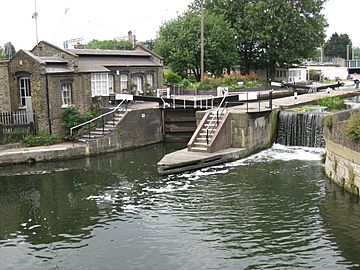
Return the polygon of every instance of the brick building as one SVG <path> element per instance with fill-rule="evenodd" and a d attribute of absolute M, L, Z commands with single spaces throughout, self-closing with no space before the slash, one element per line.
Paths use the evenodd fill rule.
<path fill-rule="evenodd" d="M 63 134 L 62 125 L 62 110 L 67 107 L 73 105 L 81 111 L 88 109 L 96 104 L 107 106 L 113 102 L 116 93 L 122 93 L 145 94 L 163 86 L 163 59 L 140 45 L 136 46 L 134 50 L 107 50 L 79 49 L 65 50 L 41 40 L 31 51 L 19 50 L 8 63 L 0 63 L 0 110 L 32 110 L 38 115 L 39 133 L 59 135 Z"/>

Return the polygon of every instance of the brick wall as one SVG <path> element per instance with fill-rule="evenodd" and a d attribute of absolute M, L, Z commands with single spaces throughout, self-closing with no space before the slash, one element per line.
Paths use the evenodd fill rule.
<path fill-rule="evenodd" d="M 222 126 L 218 133 L 218 134 L 215 135 L 215 139 L 213 143 L 212 141 L 208 147 L 209 152 L 211 153 L 228 148 L 232 146 L 231 126 L 231 118 L 229 114 L 228 114 L 223 117 L 225 117 L 225 121 L 224 121 Z"/>
<path fill-rule="evenodd" d="M 24 77 L 30 77 L 31 91 L 32 107 L 34 112 L 37 114 L 38 118 L 39 132 L 45 134 L 49 133 L 48 117 L 47 113 L 46 92 L 46 82 L 44 74 L 44 67 L 40 63 L 36 61 L 25 52 L 20 50 L 9 62 L 9 86 L 10 92 L 11 110 L 15 110 L 24 109 L 21 104 L 20 99 L 19 78 Z"/>
<path fill-rule="evenodd" d="M 78 65 L 78 56 L 69 52 L 66 51 L 58 47 L 43 41 L 40 41 L 31 51 L 32 53 L 37 56 L 52 57 L 59 57 L 59 58 L 67 60 L 70 64 L 70 65 L 76 72 Z"/>
<path fill-rule="evenodd" d="M 6 62 L 0 62 L 0 112 L 9 111 L 11 110 L 10 101 L 10 93 L 9 84 L 8 67 L 8 63 Z"/>

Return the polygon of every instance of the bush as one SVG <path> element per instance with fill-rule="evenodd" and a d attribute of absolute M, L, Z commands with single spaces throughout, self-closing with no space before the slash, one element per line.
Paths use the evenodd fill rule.
<path fill-rule="evenodd" d="M 72 106 L 67 108 L 63 111 L 63 127 L 68 134 L 70 129 L 70 128 L 90 120 L 95 118 L 100 115 L 99 114 L 96 110 L 92 108 L 86 111 L 81 115 L 78 111 L 76 107 Z"/>
<path fill-rule="evenodd" d="M 21 141 L 24 135 L 22 134 L 6 134 L 2 137 L 0 137 L 0 145 L 3 145 L 17 142 Z"/>
<path fill-rule="evenodd" d="M 166 83 L 173 84 L 177 84 L 181 82 L 182 80 L 181 76 L 174 72 L 170 71 L 165 71 L 164 74 L 164 82 Z"/>
<path fill-rule="evenodd" d="M 25 137 L 24 137 L 22 141 L 23 144 L 27 147 L 41 146 L 45 146 L 54 144 L 57 140 L 57 138 L 51 135 L 29 135 Z"/>
<path fill-rule="evenodd" d="M 332 129 L 333 125 L 333 119 L 332 115 L 325 117 L 324 120 L 325 125 L 330 129 Z"/>
<path fill-rule="evenodd" d="M 348 122 L 348 123 L 347 127 L 345 131 L 347 135 L 351 138 L 355 140 L 359 140 L 360 138 L 360 111 L 351 116 Z"/>
<path fill-rule="evenodd" d="M 346 109 L 346 104 L 345 104 L 343 99 L 339 97 L 325 97 L 327 98 L 320 99 L 317 101 L 318 105 L 325 107 L 327 107 L 329 110 L 334 111 L 342 110 Z"/>

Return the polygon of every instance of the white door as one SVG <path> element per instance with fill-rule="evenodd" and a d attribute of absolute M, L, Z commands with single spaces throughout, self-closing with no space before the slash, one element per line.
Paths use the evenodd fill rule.
<path fill-rule="evenodd" d="M 142 78 L 138 76 L 134 77 L 133 76 L 133 81 L 135 88 L 135 94 L 139 95 L 143 94 L 142 83 Z"/>

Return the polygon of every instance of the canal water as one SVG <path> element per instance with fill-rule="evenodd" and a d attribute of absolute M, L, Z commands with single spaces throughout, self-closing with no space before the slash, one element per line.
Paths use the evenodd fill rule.
<path fill-rule="evenodd" d="M 243 160 L 192 172 L 160 177 L 156 172 L 156 163 L 174 146 L 161 144 L 130 151 L 71 161 L 0 168 L 0 269 L 147 269 L 161 270 L 179 269 L 360 269 L 360 212 L 358 200 L 324 178 L 320 154 L 324 150 L 313 148 L 285 147 L 279 145 Z"/>

